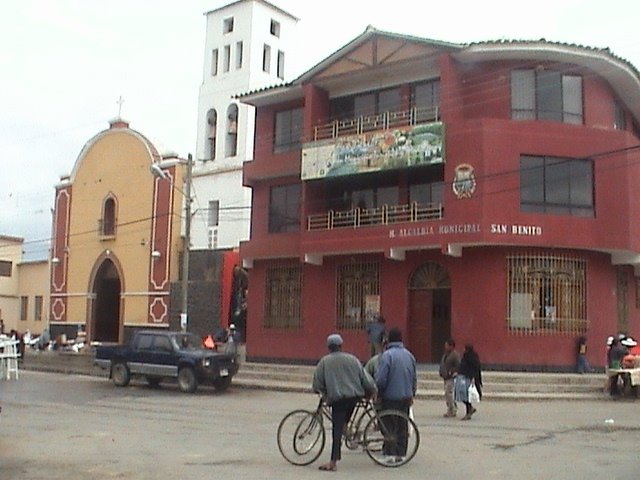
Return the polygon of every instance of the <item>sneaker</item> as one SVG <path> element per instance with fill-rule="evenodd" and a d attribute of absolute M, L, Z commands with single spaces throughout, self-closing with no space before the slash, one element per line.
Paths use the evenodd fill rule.
<path fill-rule="evenodd" d="M 456 417 L 457 415 L 456 413 L 452 412 L 448 412 L 444 414 L 443 417 L 448 418 Z"/>
<path fill-rule="evenodd" d="M 383 463 L 386 465 L 393 465 L 398 462 L 396 462 L 396 456 L 386 455 L 383 460 Z"/>

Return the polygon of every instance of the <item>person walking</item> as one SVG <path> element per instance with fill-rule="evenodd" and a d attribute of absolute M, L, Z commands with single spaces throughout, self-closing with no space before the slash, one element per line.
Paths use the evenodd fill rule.
<path fill-rule="evenodd" d="M 378 354 L 382 353 L 383 349 L 383 344 L 385 340 L 385 319 L 382 315 L 378 315 L 375 321 L 370 322 L 367 326 L 366 329 L 368 337 L 368 341 L 370 345 L 370 357 L 373 357 Z"/>
<path fill-rule="evenodd" d="M 397 410 L 409 416 L 409 411 L 416 393 L 417 387 L 416 360 L 412 353 L 404 347 L 402 340 L 402 333 L 399 328 L 395 327 L 389 331 L 387 348 L 381 355 L 375 378 L 379 396 L 382 402 L 382 410 Z M 388 456 L 388 463 L 400 462 L 406 454 L 408 438 L 408 423 L 402 420 L 400 425 L 390 425 L 389 427 L 400 432 L 400 438 L 395 445 L 383 445 L 383 453 Z"/>
<path fill-rule="evenodd" d="M 469 400 L 469 396 L 468 391 L 471 384 L 475 385 L 481 398 L 482 390 L 481 365 L 479 355 L 476 353 L 472 344 L 466 344 L 464 352 L 462 356 L 457 376 L 455 378 L 455 400 L 463 402 L 466 408 L 466 413 L 462 420 L 470 420 L 472 416 L 476 411 Z"/>
<path fill-rule="evenodd" d="M 374 380 L 365 371 L 361 363 L 354 355 L 342 351 L 343 339 L 339 334 L 330 334 L 326 342 L 329 353 L 319 361 L 314 372 L 312 387 L 315 392 L 320 393 L 331 408 L 332 426 L 332 445 L 330 461 L 318 468 L 324 471 L 337 471 L 337 462 L 341 459 L 341 445 L 343 430 L 350 418 L 357 403 L 361 398 L 374 396 L 376 392 L 376 386 Z"/>
<path fill-rule="evenodd" d="M 447 407 L 447 411 L 444 415 L 445 418 L 457 417 L 457 405 L 454 398 L 454 379 L 458 371 L 460 364 L 460 356 L 455 349 L 455 341 L 452 339 L 448 339 L 444 345 L 444 352 L 440 362 L 439 370 L 439 374 L 444 381 L 444 386 L 445 400 Z"/>
<path fill-rule="evenodd" d="M 586 355 L 587 353 L 587 340 L 586 336 L 580 336 L 577 341 L 577 357 L 576 370 L 578 374 L 583 374 L 592 370 L 589 362 Z"/>

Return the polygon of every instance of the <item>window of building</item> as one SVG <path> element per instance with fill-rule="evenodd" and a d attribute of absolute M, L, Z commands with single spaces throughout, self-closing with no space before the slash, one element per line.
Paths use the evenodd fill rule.
<path fill-rule="evenodd" d="M 300 211 L 301 189 L 300 183 L 291 185 L 277 186 L 271 187 L 270 191 L 269 214 L 269 233 L 278 233 L 297 232 L 300 228 Z"/>
<path fill-rule="evenodd" d="M 43 297 L 41 296 L 35 296 L 34 320 L 37 321 L 41 321 L 42 319 L 43 307 Z"/>
<path fill-rule="evenodd" d="M 228 107 L 227 114 L 227 130 L 226 147 L 225 151 L 226 157 L 232 157 L 237 155 L 238 135 L 238 107 L 236 104 L 232 104 Z"/>
<path fill-rule="evenodd" d="M 364 329 L 366 324 L 366 304 L 380 295 L 380 283 L 379 264 L 375 262 L 368 262 L 364 263 L 352 263 L 338 266 L 337 277 L 337 329 Z"/>
<path fill-rule="evenodd" d="M 586 296 L 587 276 L 587 260 L 567 255 L 523 254 L 507 257 L 508 281 L 508 297 L 507 326 L 511 333 L 530 335 L 558 334 L 571 335 L 584 334 L 587 330 L 587 300 Z"/>
<path fill-rule="evenodd" d="M 234 28 L 234 17 L 230 17 L 223 20 L 223 33 L 225 34 L 233 32 Z"/>
<path fill-rule="evenodd" d="M 427 167 L 413 169 L 408 173 L 409 187 L 409 203 L 416 203 L 419 205 L 434 205 L 443 204 L 444 200 L 444 191 L 445 187 L 444 178 L 444 165 L 432 165 Z"/>
<path fill-rule="evenodd" d="M 218 226 L 219 222 L 219 207 L 220 203 L 219 200 L 210 200 L 208 204 L 208 227 Z"/>
<path fill-rule="evenodd" d="M 0 260 L 0 277 L 11 277 L 12 275 L 12 261 Z"/>
<path fill-rule="evenodd" d="M 263 55 L 262 70 L 267 73 L 271 72 L 270 71 L 271 55 L 271 48 L 270 46 L 265 44 L 263 48 Z"/>
<path fill-rule="evenodd" d="M 26 296 L 21 296 L 20 299 L 20 320 L 22 321 L 26 321 L 28 317 L 28 297 Z"/>
<path fill-rule="evenodd" d="M 278 78 L 283 79 L 284 79 L 284 67 L 285 55 L 283 51 L 278 51 L 277 66 L 277 74 Z"/>
<path fill-rule="evenodd" d="M 520 162 L 520 203 L 522 212 L 531 212 L 588 217 L 594 217 L 593 172 L 593 165 L 591 160 L 558 158 L 552 157 L 522 156 Z"/>
<path fill-rule="evenodd" d="M 568 123 L 583 124 L 583 104 L 582 77 L 575 75 L 565 75 L 553 70 L 528 69 L 511 71 L 511 90 L 512 118 L 519 120 L 533 119 L 544 120 L 554 120 Z"/>
<path fill-rule="evenodd" d="M 619 102 L 615 101 L 614 104 L 614 128 L 620 130 L 626 130 L 626 116 L 624 108 L 620 104 Z"/>
<path fill-rule="evenodd" d="M 103 214 L 102 218 L 100 222 L 100 234 L 103 236 L 114 236 L 116 231 L 116 204 L 115 200 L 111 195 L 104 200 L 103 207 Z"/>
<path fill-rule="evenodd" d="M 401 110 L 402 106 L 402 101 L 400 88 L 392 88 L 332 99 L 330 104 L 331 112 L 331 117 L 336 120 L 347 119 L 363 116 L 370 116 L 380 114 L 386 112 L 396 112 Z"/>
<path fill-rule="evenodd" d="M 303 108 L 294 108 L 294 109 L 279 111 L 275 115 L 274 152 L 278 153 L 301 148 L 303 125 Z"/>
<path fill-rule="evenodd" d="M 440 80 L 433 80 L 428 82 L 413 85 L 412 90 L 412 106 L 415 110 L 415 118 L 416 122 L 433 121 L 439 119 L 440 87 Z"/>
<path fill-rule="evenodd" d="M 211 109 L 207 114 L 206 136 L 205 155 L 204 161 L 214 160 L 216 156 L 216 147 L 217 125 L 217 113 L 215 109 Z"/>
<path fill-rule="evenodd" d="M 243 43 L 244 42 L 240 41 L 236 43 L 235 69 L 240 69 L 242 68 L 243 60 Z"/>
<path fill-rule="evenodd" d="M 231 56 L 231 49 L 230 45 L 226 45 L 225 47 L 224 45 L 223 58 L 223 72 L 229 72 L 230 68 Z"/>
<path fill-rule="evenodd" d="M 271 35 L 278 37 L 280 37 L 280 23 L 272 19 L 270 23 L 270 31 Z"/>
<path fill-rule="evenodd" d="M 410 203 L 416 203 L 420 205 L 439 205 L 443 203 L 444 191 L 444 182 L 434 182 L 432 183 L 419 183 L 411 184 L 409 189 L 410 199 Z"/>
<path fill-rule="evenodd" d="M 212 50 L 211 63 L 211 75 L 215 77 L 218 73 L 218 62 L 219 52 L 217 48 Z"/>
<path fill-rule="evenodd" d="M 296 265 L 292 266 L 281 266 L 268 268 L 266 272 L 265 305 L 264 326 L 267 328 L 279 328 L 292 329 L 301 327 L 302 270 L 301 266 Z"/>

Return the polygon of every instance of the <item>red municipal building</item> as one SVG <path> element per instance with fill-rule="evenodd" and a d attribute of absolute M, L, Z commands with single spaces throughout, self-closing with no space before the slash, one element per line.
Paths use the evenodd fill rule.
<path fill-rule="evenodd" d="M 591 364 L 603 366 L 605 337 L 619 331 L 640 335 L 640 78 L 634 65 L 607 50 L 545 41 L 500 41 L 461 45 L 369 29 L 290 83 L 244 94 L 239 99 L 256 107 L 255 160 L 244 163 L 244 184 L 253 190 L 251 240 L 241 243 L 241 258 L 249 273 L 247 351 L 249 358 L 312 362 L 325 354 L 325 336 L 337 331 L 345 338 L 345 348 L 365 360 L 368 355 L 365 325 L 379 314 L 403 331 L 405 342 L 422 364 L 438 362 L 445 339 L 452 336 L 460 346 L 472 341 L 485 365 L 518 369 L 570 369 L 574 365 L 576 338 L 587 335 Z"/>

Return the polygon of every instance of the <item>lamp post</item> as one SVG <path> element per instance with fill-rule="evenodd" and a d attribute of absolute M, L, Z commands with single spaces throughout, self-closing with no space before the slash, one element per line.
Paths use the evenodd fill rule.
<path fill-rule="evenodd" d="M 191 231 L 191 194 L 192 172 L 193 162 L 192 155 L 188 154 L 187 159 L 179 159 L 178 162 L 186 165 L 185 187 L 184 191 L 175 185 L 158 163 L 153 163 L 150 167 L 151 173 L 156 177 L 170 181 L 172 187 L 179 191 L 183 196 L 185 200 L 185 228 L 184 245 L 182 261 L 181 300 L 181 304 L 180 325 L 183 332 L 187 332 L 188 318 L 188 288 L 189 266 L 190 233 Z"/>

